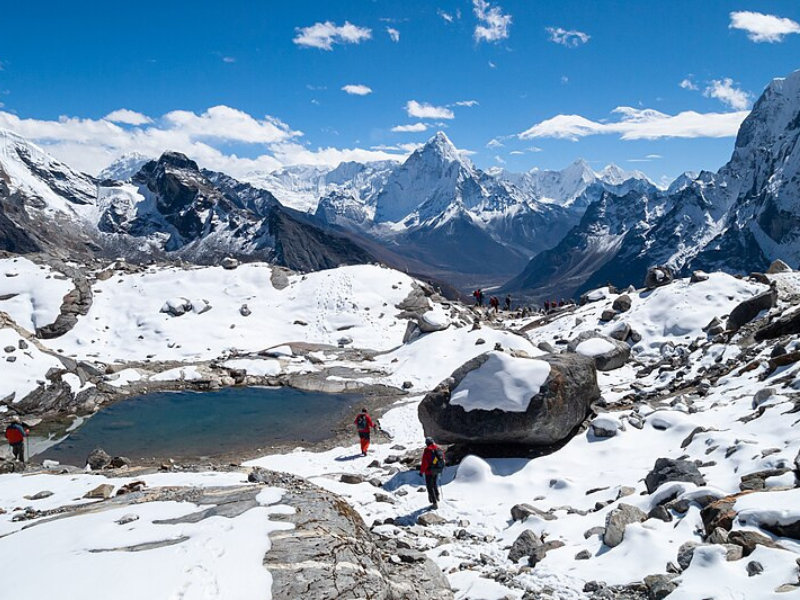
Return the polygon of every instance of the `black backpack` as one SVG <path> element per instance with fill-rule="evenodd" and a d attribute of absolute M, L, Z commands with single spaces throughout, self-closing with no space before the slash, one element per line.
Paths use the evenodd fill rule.
<path fill-rule="evenodd" d="M 362 413 L 357 416 L 356 423 L 357 427 L 359 430 L 363 430 L 367 429 L 367 418 L 365 414 Z"/>
<path fill-rule="evenodd" d="M 432 474 L 441 474 L 446 466 L 446 461 L 445 457 L 444 452 L 441 448 L 437 447 L 432 451 L 431 465 L 430 463 L 430 470 Z"/>

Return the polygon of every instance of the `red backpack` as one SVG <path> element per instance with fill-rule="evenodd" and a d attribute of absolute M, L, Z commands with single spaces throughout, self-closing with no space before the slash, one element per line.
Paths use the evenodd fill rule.
<path fill-rule="evenodd" d="M 20 443 L 24 441 L 24 431 L 21 426 L 14 424 L 7 426 L 5 432 L 5 436 L 10 444 L 16 444 Z"/>

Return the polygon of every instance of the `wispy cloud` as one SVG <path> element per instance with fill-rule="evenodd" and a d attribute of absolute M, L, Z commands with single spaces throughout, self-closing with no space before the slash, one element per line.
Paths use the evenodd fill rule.
<path fill-rule="evenodd" d="M 115 123 L 137 126 L 152 123 L 152 119 L 141 113 L 127 109 L 119 109 L 110 113 L 103 118 L 106 120 Z"/>
<path fill-rule="evenodd" d="M 372 93 L 374 91 L 369 87 L 362 84 L 347 84 L 340 89 L 350 95 L 364 96 Z"/>
<path fill-rule="evenodd" d="M 501 6 L 492 6 L 485 0 L 473 0 L 473 7 L 474 13 L 479 22 L 474 31 L 474 38 L 476 42 L 486 41 L 489 42 L 495 42 L 509 38 L 509 28 L 512 22 L 512 18 L 510 14 L 503 14 Z"/>
<path fill-rule="evenodd" d="M 712 80 L 703 92 L 704 96 L 717 99 L 734 110 L 744 110 L 749 108 L 752 96 L 751 94 L 736 87 L 731 78 L 725 78 L 721 80 Z"/>
<path fill-rule="evenodd" d="M 223 62 L 229 64 L 234 63 L 236 62 L 236 58 L 231 56 L 223 56 L 222 59 Z"/>
<path fill-rule="evenodd" d="M 479 105 L 479 102 L 475 100 L 467 100 L 465 101 L 460 101 L 453 103 L 454 106 L 469 107 L 473 107 Z"/>
<path fill-rule="evenodd" d="M 692 77 L 688 77 L 679 82 L 679 87 L 686 90 L 697 91 L 699 88 L 695 82 L 690 78 Z"/>
<path fill-rule="evenodd" d="M 506 162 L 503 158 L 498 155 L 495 155 L 494 158 L 495 162 L 499 164 L 506 164 Z"/>
<path fill-rule="evenodd" d="M 392 41 L 396 43 L 399 42 L 400 38 L 400 34 L 399 30 L 396 29 L 391 27 L 386 27 L 386 31 L 390 37 Z"/>
<path fill-rule="evenodd" d="M 672 116 L 652 109 L 641 109 L 629 107 L 618 107 L 612 112 L 620 118 L 615 122 L 597 122 L 578 115 L 559 115 L 539 123 L 519 134 L 520 139 L 551 138 L 566 139 L 575 141 L 580 138 L 594 135 L 611 134 L 618 135 L 624 140 L 658 139 L 663 138 L 695 138 L 706 137 L 715 138 L 735 136 L 748 111 L 742 111 L 722 113 L 699 113 L 692 111 L 684 111 Z"/>
<path fill-rule="evenodd" d="M 299 46 L 315 48 L 331 51 L 334 44 L 356 44 L 371 39 L 372 33 L 371 29 L 354 25 L 346 21 L 341 27 L 332 22 L 327 21 L 323 23 L 316 23 L 312 26 L 296 29 L 297 35 L 292 41 Z"/>
<path fill-rule="evenodd" d="M 583 32 L 576 30 L 568 30 L 561 28 L 547 27 L 546 30 L 548 32 L 550 41 L 570 48 L 574 48 L 584 44 L 590 40 L 591 36 Z"/>
<path fill-rule="evenodd" d="M 520 155 L 524 155 L 525 153 L 525 152 L 517 150 L 513 150 L 508 154 L 516 156 Z"/>
<path fill-rule="evenodd" d="M 729 28 L 746 31 L 749 39 L 754 42 L 759 43 L 767 42 L 771 43 L 782 42 L 787 35 L 794 34 L 800 34 L 800 24 L 788 18 L 783 18 L 773 15 L 749 11 L 736 11 L 730 13 L 730 23 Z"/>
<path fill-rule="evenodd" d="M 437 15 L 441 17 L 446 23 L 453 23 L 456 18 L 460 18 L 460 11 L 457 12 L 455 16 L 441 9 L 437 9 Z"/>
<path fill-rule="evenodd" d="M 422 132 L 427 131 L 428 127 L 425 123 L 417 123 L 405 125 L 400 125 L 392 127 L 391 132 L 405 133 Z"/>
<path fill-rule="evenodd" d="M 496 138 L 495 138 L 491 140 L 486 144 L 486 147 L 490 149 L 494 149 L 504 147 L 504 144 Z"/>
<path fill-rule="evenodd" d="M 428 103 L 421 103 L 414 100 L 411 100 L 406 103 L 405 109 L 409 117 L 423 119 L 455 119 L 453 111 L 446 107 L 440 106 L 435 106 Z"/>
<path fill-rule="evenodd" d="M 94 120 L 63 116 L 55 120 L 23 119 L 8 112 L 0 111 L 0 127 L 13 131 L 41 145 L 50 153 L 79 170 L 95 174 L 120 155 L 135 151 L 155 158 L 168 149 L 185 153 L 204 167 L 228 173 L 235 177 L 242 177 L 255 170 L 272 170 L 289 164 L 310 164 L 336 166 L 343 161 L 401 160 L 407 152 L 394 153 L 357 148 L 336 148 L 330 147 L 311 149 L 297 141 L 303 134 L 274 117 L 257 118 L 231 107 L 217 106 L 200 113 L 182 110 L 173 111 L 155 119 L 124 109 L 112 112 L 106 118 Z M 251 147 L 255 158 L 246 158 L 229 152 L 230 145 Z M 145 120 L 140 126 L 131 123 Z"/>

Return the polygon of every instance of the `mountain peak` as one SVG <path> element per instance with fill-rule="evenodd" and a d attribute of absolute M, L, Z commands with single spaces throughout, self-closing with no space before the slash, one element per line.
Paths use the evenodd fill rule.
<path fill-rule="evenodd" d="M 424 154 L 434 153 L 449 162 L 460 161 L 461 157 L 458 150 L 444 132 L 439 131 L 417 152 Z"/>

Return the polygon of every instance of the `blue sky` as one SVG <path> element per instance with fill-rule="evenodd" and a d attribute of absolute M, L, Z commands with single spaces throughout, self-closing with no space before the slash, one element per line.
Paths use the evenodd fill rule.
<path fill-rule="evenodd" d="M 669 0 L 664 2 L 491 0 L 232 2 L 163 3 L 144 0 L 132 6 L 95 2 L 6 3 L 0 42 L 0 125 L 32 138 L 78 168 L 94 172 L 118 155 L 135 149 L 151 155 L 168 146 L 187 152 L 209 166 L 241 174 L 249 170 L 302 162 L 334 163 L 343 159 L 365 159 L 405 153 L 440 128 L 482 168 L 501 165 L 509 169 L 560 168 L 581 156 L 598 168 L 610 162 L 643 170 L 656 180 L 690 169 L 716 169 L 730 157 L 737 124 L 768 81 L 800 68 L 800 3 L 795 1 L 747 2 Z M 370 88 L 363 96 L 342 90 L 347 85 Z M 410 125 L 426 131 L 396 132 L 391 128 Z"/>

